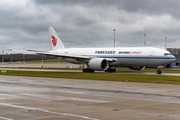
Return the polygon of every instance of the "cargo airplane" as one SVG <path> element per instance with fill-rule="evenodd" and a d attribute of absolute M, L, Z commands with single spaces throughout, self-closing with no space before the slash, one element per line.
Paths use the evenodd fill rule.
<path fill-rule="evenodd" d="M 57 35 L 54 29 L 50 26 L 49 28 L 50 38 L 52 45 L 53 50 L 46 52 L 32 50 L 28 50 L 28 51 L 35 52 L 38 54 L 49 55 L 59 57 L 63 60 L 71 63 L 78 64 L 83 64 L 86 66 L 83 70 L 83 72 L 106 71 L 104 72 L 116 72 L 116 71 L 115 67 L 124 66 L 126 66 L 131 69 L 136 70 L 143 70 L 145 67 L 150 66 L 159 66 L 168 64 L 176 60 L 175 56 L 174 56 L 168 51 L 163 49 L 152 47 L 126 47 L 106 48 L 66 48 L 60 39 Z M 159 67 L 156 72 L 157 74 L 161 74 L 161 68 Z"/>

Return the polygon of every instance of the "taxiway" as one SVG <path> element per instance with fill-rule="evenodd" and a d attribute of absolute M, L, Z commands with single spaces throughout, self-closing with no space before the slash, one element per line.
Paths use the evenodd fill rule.
<path fill-rule="evenodd" d="M 66 70 L 60 70 L 44 69 L 37 69 L 40 68 L 46 67 L 49 68 L 77 68 L 82 67 L 76 64 L 64 63 L 43 63 L 45 64 L 37 63 L 25 63 L 27 64 L 19 63 L 3 63 L 5 64 L 0 64 L 0 70 L 9 70 L 26 71 L 42 71 L 46 72 L 44 71 L 51 72 L 82 72 L 82 70 L 70 70 L 72 69 Z M 109 73 L 112 74 L 126 74 L 133 75 L 131 74 L 138 75 L 148 75 L 165 76 L 180 76 L 180 74 L 178 73 L 168 73 L 156 74 L 156 71 L 152 72 L 125 72 L 121 71 L 123 72 Z M 104 73 L 103 71 L 96 71 L 94 72 L 99 72 Z M 26 69 L 26 68 L 30 68 L 31 69 Z M 180 70 L 179 68 L 178 70 Z M 106 72 L 105 74 L 107 74 Z"/>
<path fill-rule="evenodd" d="M 179 120 L 180 116 L 180 86 L 178 85 L 156 84 L 140 83 L 118 82 L 87 80 L 61 79 L 57 78 L 23 77 L 6 76 L 1 75 L 0 78 L 0 120 Z"/>

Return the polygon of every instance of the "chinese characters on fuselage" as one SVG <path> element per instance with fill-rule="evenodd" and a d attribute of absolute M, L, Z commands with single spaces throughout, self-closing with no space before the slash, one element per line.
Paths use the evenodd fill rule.
<path fill-rule="evenodd" d="M 119 51 L 118 54 L 141 54 L 143 52 L 139 51 Z M 95 51 L 95 54 L 115 54 L 117 52 L 115 51 Z"/>

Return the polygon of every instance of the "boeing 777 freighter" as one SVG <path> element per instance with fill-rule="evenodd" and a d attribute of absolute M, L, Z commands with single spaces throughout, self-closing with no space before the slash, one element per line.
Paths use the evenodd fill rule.
<path fill-rule="evenodd" d="M 50 55 L 54 56 L 61 57 L 62 60 L 72 63 L 77 64 L 85 64 L 86 66 L 83 70 L 83 72 L 94 72 L 95 70 L 99 71 L 112 72 L 116 72 L 116 71 L 115 67 L 124 66 L 126 66 L 134 70 L 143 70 L 145 67 L 150 66 L 159 66 L 168 64 L 172 62 L 176 59 L 169 51 L 163 49 L 151 47 L 127 47 L 107 48 L 66 48 L 60 39 L 57 35 L 54 29 L 50 26 L 49 29 L 50 34 L 50 38 L 52 45 L 53 50 L 47 52 L 43 52 L 39 51 L 29 50 L 30 51 L 36 52 L 38 54 Z M 160 74 L 161 74 L 161 68 L 158 68 L 157 72 L 155 73 Z"/>

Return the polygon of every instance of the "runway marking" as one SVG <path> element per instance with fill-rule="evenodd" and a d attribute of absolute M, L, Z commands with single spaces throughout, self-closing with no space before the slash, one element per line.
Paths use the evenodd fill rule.
<path fill-rule="evenodd" d="M 77 114 L 63 113 L 55 112 L 43 109 L 36 108 L 23 106 L 19 106 L 11 104 L 4 103 L 0 103 L 0 105 L 7 106 L 11 107 L 24 109 L 31 110 L 35 110 L 48 113 L 54 114 L 67 116 L 74 117 L 82 118 L 90 120 L 99 120 L 99 119 L 87 117 L 88 116 L 75 115 Z M 2 116 L 2 119 L 8 120 L 12 120 L 14 119 L 4 118 Z"/>
<path fill-rule="evenodd" d="M 0 117 L 0 119 L 9 120 L 15 120 L 13 119 L 3 117 Z"/>

